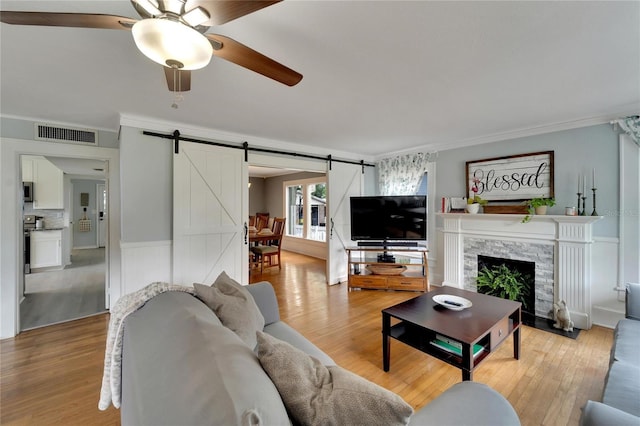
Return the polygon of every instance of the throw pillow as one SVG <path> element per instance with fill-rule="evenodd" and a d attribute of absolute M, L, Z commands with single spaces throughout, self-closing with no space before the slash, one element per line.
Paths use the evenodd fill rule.
<path fill-rule="evenodd" d="M 277 388 L 290 416 L 300 425 L 370 425 L 374 424 L 389 425 L 407 425 L 414 410 L 399 396 L 373 383 L 338 366 L 325 366 L 319 361 L 287 343 L 265 333 L 257 332 L 258 345 L 257 352 L 261 364 Z"/>
<path fill-rule="evenodd" d="M 232 330 L 252 349 L 257 345 L 256 332 L 264 329 L 264 318 L 249 291 L 226 274 L 222 272 L 212 286 L 194 283 L 196 296 L 214 311 L 224 326 Z"/>

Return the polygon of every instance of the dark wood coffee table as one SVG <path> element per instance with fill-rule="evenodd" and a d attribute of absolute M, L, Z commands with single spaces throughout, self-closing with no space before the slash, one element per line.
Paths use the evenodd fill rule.
<path fill-rule="evenodd" d="M 383 371 L 390 371 L 390 337 L 391 337 L 462 370 L 462 380 L 473 380 L 473 370 L 510 335 L 513 335 L 514 358 L 519 359 L 520 347 L 521 303 L 451 287 L 441 287 L 409 300 L 382 310 L 383 358 Z M 435 302 L 432 297 L 439 294 L 447 294 L 466 298 L 472 302 L 472 307 L 460 311 L 449 310 Z M 436 335 L 461 348 L 460 352 L 447 350 L 433 344 Z M 400 321 L 391 326 L 391 317 Z"/>

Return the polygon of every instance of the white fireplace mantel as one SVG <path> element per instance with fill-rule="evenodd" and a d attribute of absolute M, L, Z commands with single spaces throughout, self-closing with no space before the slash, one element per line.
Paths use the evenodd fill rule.
<path fill-rule="evenodd" d="M 528 223 L 522 223 L 523 214 L 478 214 L 456 213 L 437 213 L 443 219 L 444 251 L 444 285 L 464 288 L 464 237 L 470 237 L 521 242 L 554 244 L 554 293 L 556 301 L 565 300 L 576 327 L 583 329 L 591 329 L 591 274 L 590 267 L 591 263 L 592 224 L 602 216 L 579 216 L 533 215 Z"/>

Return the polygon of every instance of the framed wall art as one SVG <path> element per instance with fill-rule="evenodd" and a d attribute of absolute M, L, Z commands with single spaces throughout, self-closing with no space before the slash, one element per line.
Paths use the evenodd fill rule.
<path fill-rule="evenodd" d="M 526 154 L 506 156 L 466 162 L 466 171 L 467 193 L 470 197 L 477 195 L 486 200 L 493 201 L 521 201 L 536 198 L 554 198 L 554 151 L 545 151 Z"/>

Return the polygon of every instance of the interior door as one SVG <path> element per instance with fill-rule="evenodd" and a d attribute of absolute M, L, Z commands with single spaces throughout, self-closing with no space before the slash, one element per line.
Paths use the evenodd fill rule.
<path fill-rule="evenodd" d="M 347 280 L 347 256 L 345 248 L 353 244 L 350 239 L 350 197 L 363 195 L 364 174 L 360 165 L 332 162 L 327 173 L 328 179 L 327 198 L 329 215 L 327 226 L 328 231 L 327 282 L 331 285 Z"/>
<path fill-rule="evenodd" d="M 248 219 L 248 192 L 247 187 L 248 177 L 247 166 L 243 159 L 243 150 L 180 141 L 178 154 L 174 154 L 173 209 L 173 283 L 187 285 L 194 283 L 211 284 L 223 270 L 231 277 L 242 283 L 248 283 L 248 260 L 245 236 L 245 223 Z"/>

